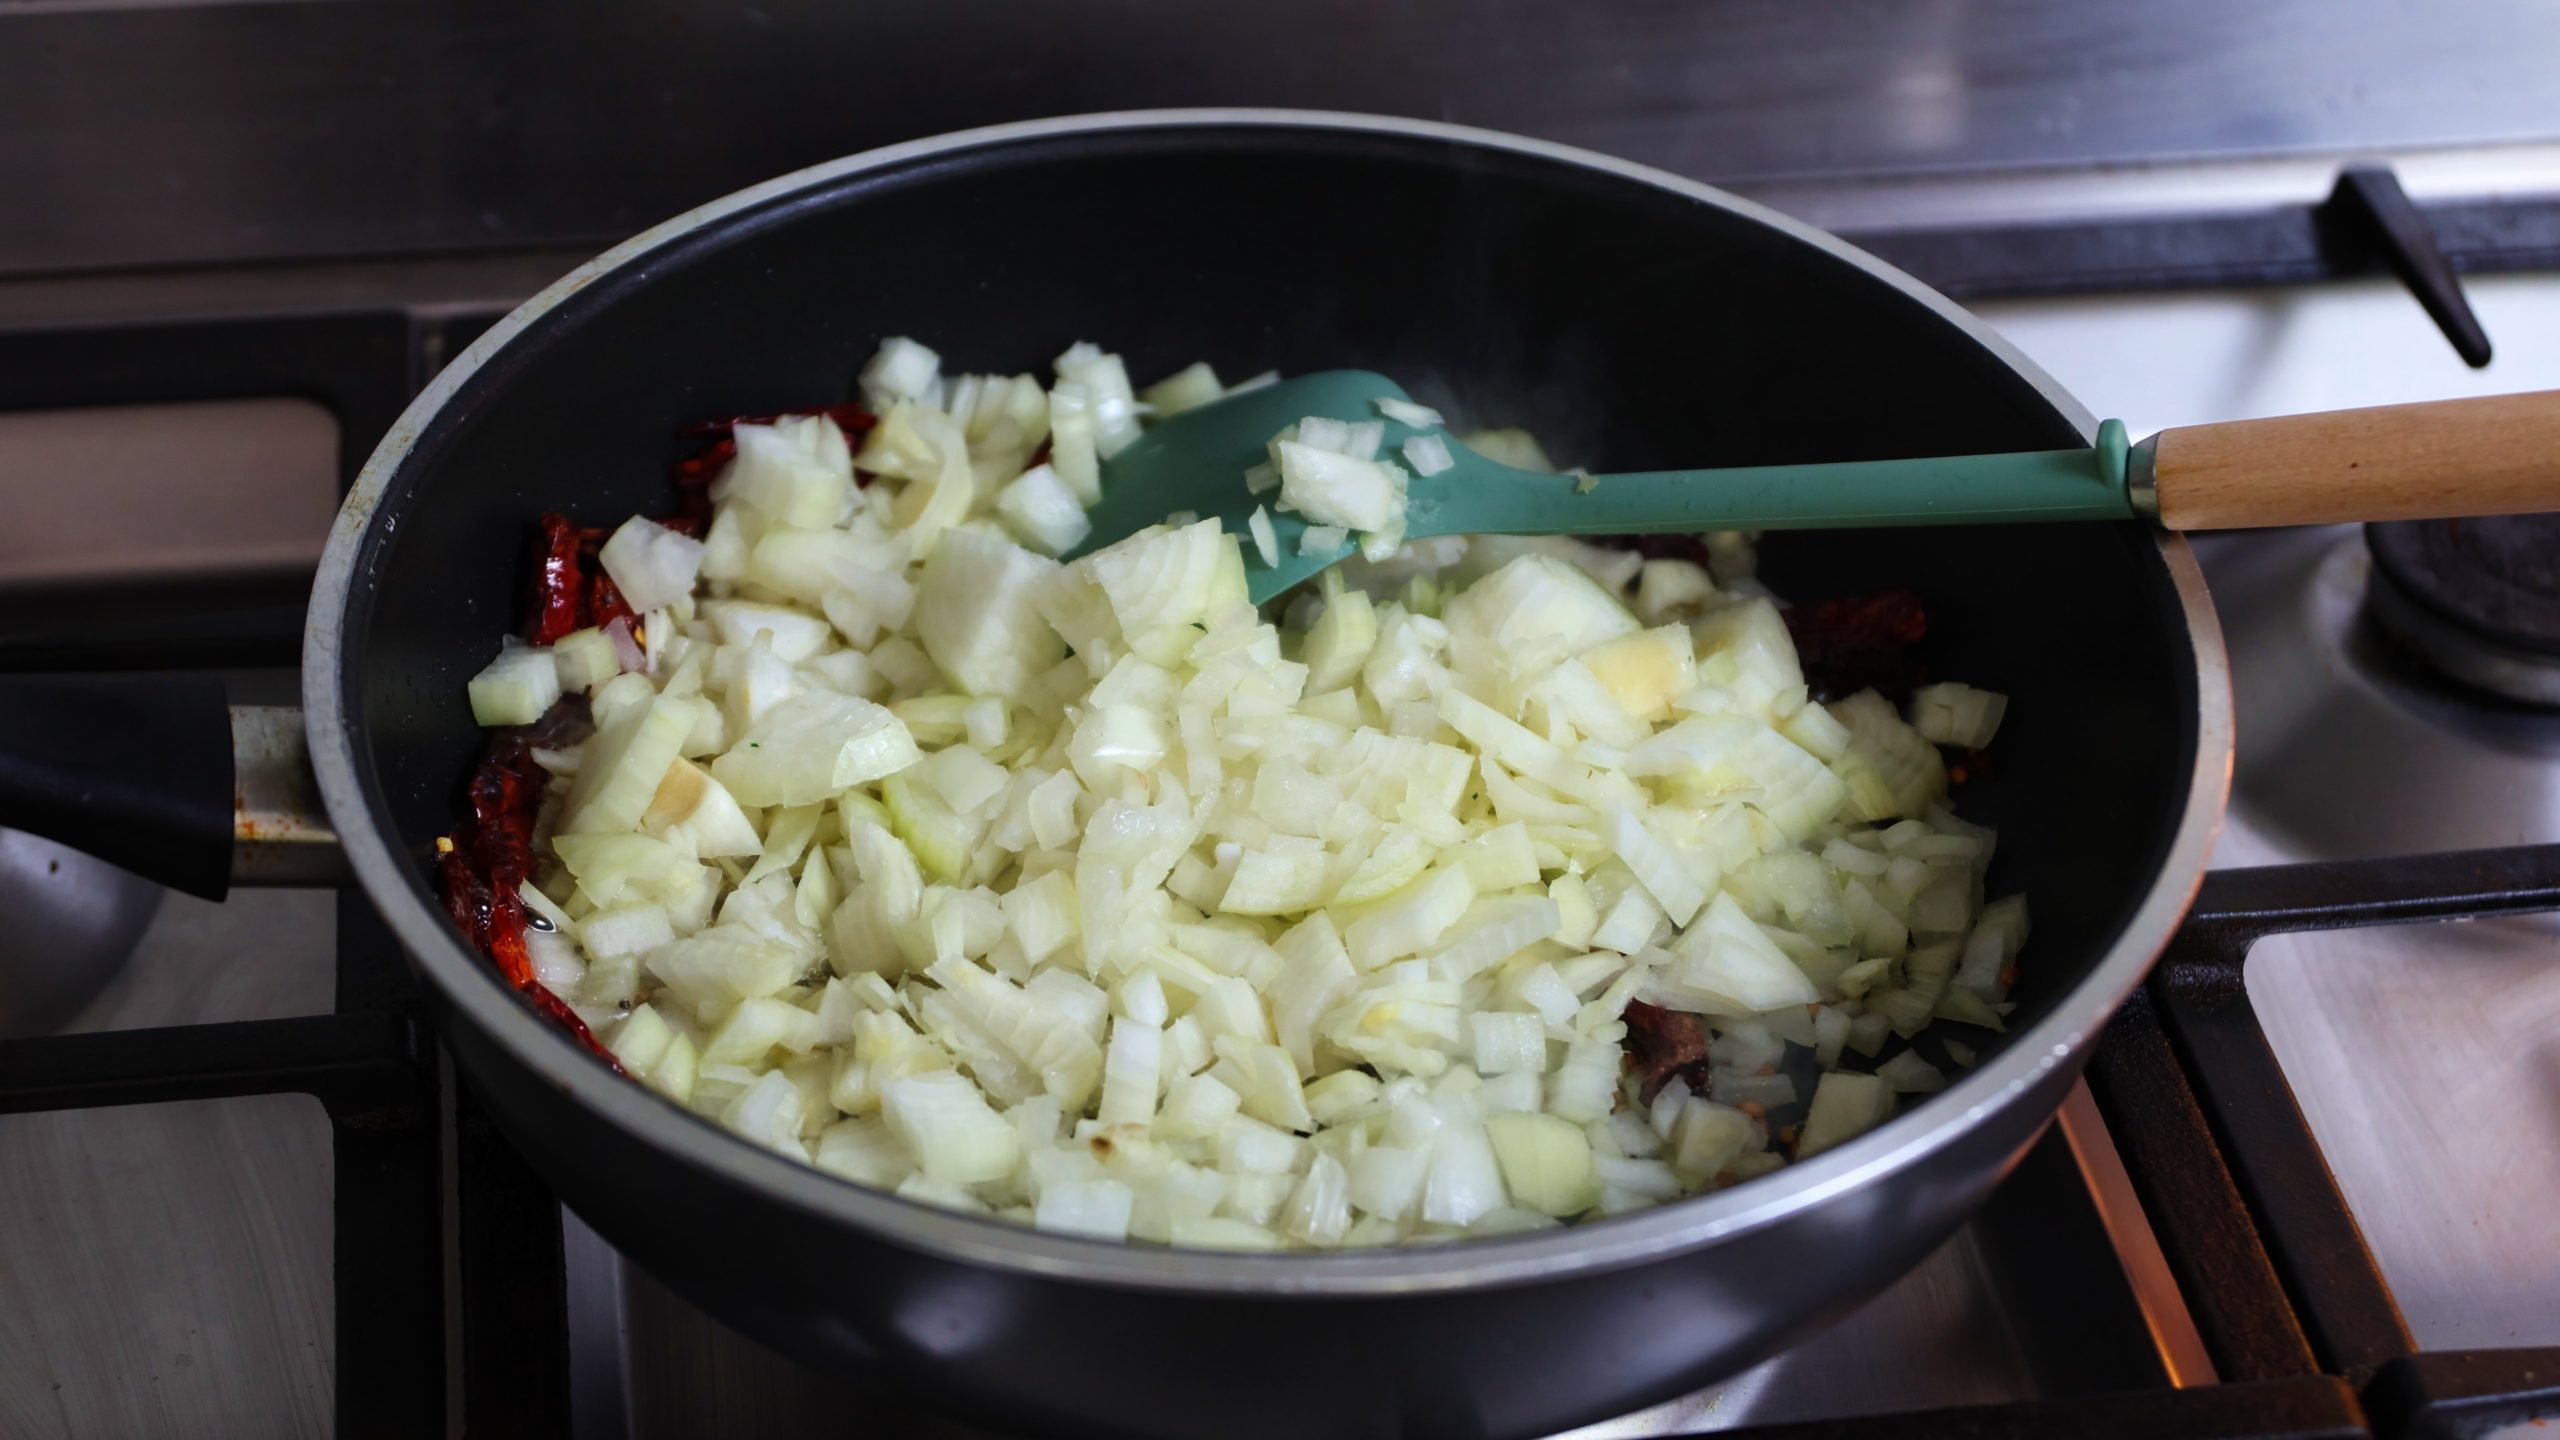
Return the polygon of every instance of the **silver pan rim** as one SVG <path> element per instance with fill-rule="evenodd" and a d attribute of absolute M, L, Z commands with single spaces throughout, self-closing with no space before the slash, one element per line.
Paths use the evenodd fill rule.
<path fill-rule="evenodd" d="M 337 515 L 314 585 L 304 641 L 304 702 L 319 787 L 361 886 L 446 1000 L 543 1080 L 671 1162 L 699 1167 L 816 1216 L 949 1260 L 1063 1281 L 1148 1290 L 1312 1296 L 1392 1296 L 1539 1282 L 1632 1265 L 1762 1230 L 1927 1159 L 2077 1057 L 2165 946 L 2199 886 L 2224 808 L 2232 743 L 2227 654 L 2203 577 L 2183 537 L 2157 531 L 2159 547 L 2188 628 L 2197 670 L 2197 748 L 2183 815 L 2151 887 L 2109 950 L 2055 1010 L 1921 1108 L 1935 1123 L 1887 1125 L 1816 1158 L 1733 1188 L 1596 1224 L 1458 1244 L 1322 1254 L 1242 1255 L 1075 1239 L 901 1200 L 763 1150 L 603 1070 L 494 982 L 439 909 L 373 809 L 343 669 L 345 627 L 361 590 L 358 569 L 385 492 L 418 439 L 471 374 L 536 319 L 597 279 L 742 210 L 849 176 L 990 146 L 1118 131 L 1255 128 L 1315 130 L 1409 138 L 1560 161 L 1651 186 L 1753 220 L 1868 273 L 1936 314 L 2000 358 L 2088 437 L 2097 419 L 2043 370 L 1953 302 L 1867 253 L 1761 205 L 1682 177 L 1575 147 L 1445 123 L 1322 111 L 1202 108 L 1101 113 L 980 128 L 884 147 L 775 178 L 676 216 L 580 265 L 483 334 L 422 391 L 375 449 Z"/>

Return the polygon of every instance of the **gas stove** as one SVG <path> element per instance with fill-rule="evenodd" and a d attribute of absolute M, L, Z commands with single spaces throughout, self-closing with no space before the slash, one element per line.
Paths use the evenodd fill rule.
<path fill-rule="evenodd" d="M 2191 919 L 2096 1051 L 2087 1082 L 1979 1217 L 1887 1294 L 1723 1385 L 1576 1435 L 2466 1436 L 2560 1416 L 2560 1250 L 2544 1201 L 2560 1184 L 2560 786 L 2548 522 L 2495 520 L 2448 528 L 2317 529 L 2207 538 L 2198 548 L 2226 625 L 2240 737 L 2231 816 Z M 397 948 L 353 892 L 245 891 L 216 907 L 129 886 L 68 856 L 0 836 L 0 867 L 98 947 L 138 946 L 115 978 L 0 1051 L 0 1433 L 631 1436 L 959 1435 L 961 1431 L 752 1344 L 661 1288 L 562 1210 L 442 1064 Z M 81 596 L 76 628 L 50 603 L 0 618 L 0 663 L 15 669 L 221 665 L 240 699 L 287 698 L 300 621 L 294 579 L 318 535 L 274 519 L 325 500 L 423 377 L 569 256 L 525 253 L 416 265 L 219 276 L 173 311 L 144 280 L 0 297 L 1 472 L 84 450 L 73 407 L 153 402 L 168 454 L 217 454 L 251 524 L 224 525 L 220 506 L 162 526 L 194 547 L 167 573 L 0 575 L 25 593 Z M 2029 216 L 1957 231 L 1872 224 L 1857 237 L 1952 288 L 2080 394 L 2107 397 L 2135 427 L 2560 381 L 2560 199 L 2508 199 L 2502 229 L 2470 216 L 2429 256 L 2312 243 L 2288 261 L 2270 234 L 2324 235 L 2342 212 L 2146 221 L 2160 293 L 2125 293 L 2124 227 Z M 2499 365 L 2475 380 L 2400 287 L 2365 275 L 2389 261 L 2444 308 L 2458 265 L 2508 268 L 2468 286 Z M 81 548 L 28 514 L 10 554 L 45 558 Z"/>

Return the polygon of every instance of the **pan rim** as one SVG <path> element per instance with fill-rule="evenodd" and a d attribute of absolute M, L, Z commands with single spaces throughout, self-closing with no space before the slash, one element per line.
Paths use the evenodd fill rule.
<path fill-rule="evenodd" d="M 875 149 L 764 181 L 664 221 L 574 269 L 483 334 L 417 395 L 371 455 L 335 519 L 314 586 L 306 625 L 303 686 L 311 753 L 322 796 L 363 891 L 446 999 L 542 1080 L 668 1160 L 700 1167 L 801 1210 L 930 1255 L 1052 1279 L 1136 1289 L 1291 1296 L 1399 1295 L 1540 1282 L 1640 1263 L 1761 1230 L 1926 1159 L 2077 1056 L 2164 948 L 2200 883 L 2224 807 L 2232 746 L 2228 667 L 2218 622 L 2190 548 L 2176 533 L 2153 532 L 2188 631 L 2197 676 L 2196 755 L 2182 813 L 2151 885 L 2112 944 L 2049 1014 L 1927 1104 L 1935 1124 L 1882 1127 L 1822 1155 L 1726 1190 L 1596 1224 L 1459 1244 L 1319 1254 L 1241 1255 L 1067 1237 L 897 1199 L 754 1146 L 605 1071 L 497 985 L 434 903 L 383 821 L 377 784 L 358 744 L 358 694 L 343 665 L 348 627 L 368 593 L 359 568 L 378 553 L 375 516 L 417 443 L 464 384 L 519 333 L 591 283 L 734 214 L 834 181 L 987 147 L 1120 131 L 1260 128 L 1400 137 L 1555 161 L 1632 181 L 1750 219 L 1867 273 L 1962 331 L 2026 381 L 2086 437 L 2095 435 L 2096 417 L 2005 339 L 1921 282 L 1830 235 L 1758 204 L 1677 175 L 1576 147 L 1447 123 L 1325 111 L 1201 108 L 1099 113 L 978 128 Z"/>

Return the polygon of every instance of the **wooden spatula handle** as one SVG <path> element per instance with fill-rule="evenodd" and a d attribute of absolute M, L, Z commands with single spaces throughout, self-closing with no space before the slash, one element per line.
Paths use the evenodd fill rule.
<path fill-rule="evenodd" d="M 2560 390 L 2219 423 L 2163 430 L 2152 441 L 2152 480 L 2161 524 L 2177 531 L 2560 511 Z"/>

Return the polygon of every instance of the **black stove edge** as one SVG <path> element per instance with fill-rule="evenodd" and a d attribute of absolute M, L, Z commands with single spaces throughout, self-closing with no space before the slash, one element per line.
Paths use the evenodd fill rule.
<path fill-rule="evenodd" d="M 1842 236 L 1959 300 L 1980 300 L 2053 295 L 2301 284 L 2389 273 L 2396 254 L 2389 242 L 2325 201 L 2244 210 L 1965 226 L 1843 230 Z M 2453 272 L 2476 274 L 2560 270 L 2560 195 L 2524 195 L 2412 205 Z"/>
<path fill-rule="evenodd" d="M 366 308 L 146 322 L 69 324 L 0 329 L 0 411 L 284 396 L 310 399 L 330 410 L 339 423 L 341 481 L 346 485 L 426 377 L 420 373 L 419 327 L 400 309 Z"/>
<path fill-rule="evenodd" d="M 2388 166 L 2350 165 L 2341 170 L 2330 196 L 2319 202 L 2240 211 L 2016 224 L 1849 232 L 1844 236 L 1962 301 L 2029 296 L 2296 284 L 2388 273 L 2398 277 L 2467 364 L 2477 369 L 2490 363 L 2493 347 L 2462 291 L 2460 273 L 2560 269 L 2560 195 L 2443 201 L 2423 207 L 2409 198 Z"/>

